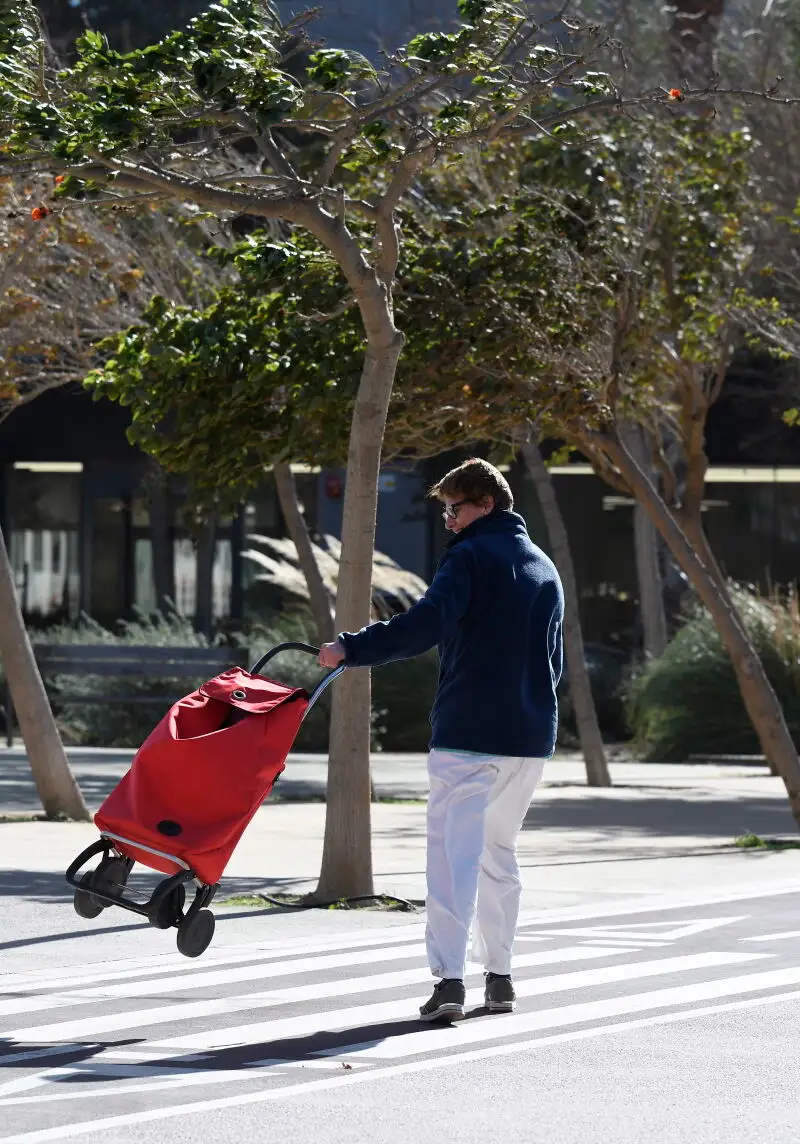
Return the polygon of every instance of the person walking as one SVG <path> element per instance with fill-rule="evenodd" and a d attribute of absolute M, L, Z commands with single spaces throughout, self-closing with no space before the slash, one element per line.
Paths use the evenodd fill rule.
<path fill-rule="evenodd" d="M 431 715 L 432 733 L 428 762 L 426 944 L 430 969 L 437 982 L 430 1000 L 419 1009 L 422 1020 L 451 1021 L 463 1019 L 465 1002 L 464 976 L 468 954 L 485 968 L 485 1006 L 492 1012 L 513 1012 L 516 1000 L 512 978 L 512 950 L 519 914 L 521 884 L 516 852 L 517 838 L 546 761 L 554 752 L 558 717 L 556 690 L 562 671 L 563 590 L 555 565 L 530 539 L 523 517 L 515 513 L 512 492 L 500 471 L 484 460 L 471 459 L 446 474 L 428 493 L 442 502 L 445 527 L 453 534 L 427 593 L 408 611 L 353 633 L 343 633 L 320 649 L 319 662 L 323 667 L 370 667 L 416 656 L 438 645 L 440 660 L 439 682 Z"/>

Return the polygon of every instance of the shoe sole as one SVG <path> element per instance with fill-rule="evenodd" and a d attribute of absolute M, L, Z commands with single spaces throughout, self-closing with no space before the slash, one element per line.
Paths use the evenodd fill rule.
<path fill-rule="evenodd" d="M 486 1002 L 486 1007 L 490 1013 L 505 1013 L 514 1012 L 516 1008 L 516 1002 L 492 1002 L 487 999 Z"/>
<path fill-rule="evenodd" d="M 423 1021 L 442 1021 L 450 1023 L 464 1019 L 464 1011 L 463 1007 L 454 1003 L 449 1003 L 441 1006 L 431 1013 L 421 1014 L 419 1019 Z"/>

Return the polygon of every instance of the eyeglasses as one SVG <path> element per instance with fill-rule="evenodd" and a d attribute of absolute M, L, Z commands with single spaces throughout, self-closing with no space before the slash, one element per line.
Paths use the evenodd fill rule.
<path fill-rule="evenodd" d="M 456 520 L 458 516 L 458 510 L 465 504 L 472 503 L 467 499 L 465 499 L 460 501 L 445 505 L 443 515 L 447 519 L 452 520 Z"/>

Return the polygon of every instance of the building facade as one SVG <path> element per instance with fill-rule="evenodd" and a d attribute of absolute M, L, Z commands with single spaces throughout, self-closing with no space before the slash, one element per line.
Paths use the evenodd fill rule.
<path fill-rule="evenodd" d="M 105 626 L 155 608 L 154 548 L 148 485 L 149 460 L 127 443 L 128 411 L 71 387 L 46 394 L 0 424 L 0 519 L 10 550 L 19 596 L 28 622 L 35 627 L 87 614 Z M 800 449 L 796 446 L 797 465 L 787 457 L 771 465 L 747 463 L 718 444 L 712 451 L 703 519 L 713 548 L 726 574 L 767 591 L 774 585 L 795 583 L 800 562 Z M 633 545 L 633 503 L 592 475 L 587 465 L 555 469 L 555 486 L 571 540 L 587 640 L 630 648 L 638 643 L 637 589 Z M 403 567 L 427 580 L 431 578 L 447 538 L 437 506 L 426 499 L 426 489 L 463 455 L 451 454 L 419 466 L 396 466 L 381 473 L 376 546 Z M 233 519 L 218 526 L 214 542 L 209 607 L 212 624 L 237 627 L 257 603 L 258 537 L 284 537 L 285 528 L 271 478 L 267 475 Z M 177 611 L 190 618 L 199 616 L 197 550 L 182 517 L 182 489 L 174 483 L 169 500 L 168 546 L 173 565 Z M 322 535 L 340 535 L 345 476 L 343 470 L 303 471 L 296 474 L 301 501 L 311 530 Z M 534 489 L 519 463 L 507 471 L 517 502 L 535 540 L 546 549 L 550 546 Z"/>

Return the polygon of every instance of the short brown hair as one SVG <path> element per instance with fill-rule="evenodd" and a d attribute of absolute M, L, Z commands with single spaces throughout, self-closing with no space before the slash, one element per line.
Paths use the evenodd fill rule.
<path fill-rule="evenodd" d="M 500 471 L 487 461 L 477 458 L 471 458 L 449 472 L 429 490 L 429 496 L 442 500 L 446 498 L 460 498 L 477 504 L 487 497 L 492 497 L 496 508 L 503 510 L 512 510 L 514 506 L 514 498 L 508 483 Z"/>

